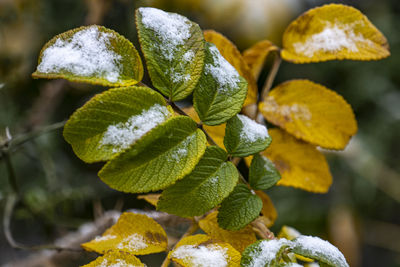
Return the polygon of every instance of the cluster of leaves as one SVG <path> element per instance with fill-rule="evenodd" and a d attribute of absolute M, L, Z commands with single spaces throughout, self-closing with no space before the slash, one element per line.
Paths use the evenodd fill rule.
<path fill-rule="evenodd" d="M 64 127 L 64 136 L 78 157 L 87 163 L 107 161 L 98 176 L 113 189 L 129 193 L 143 193 L 163 190 L 161 195 L 143 196 L 154 201 L 158 210 L 185 217 L 203 216 L 198 224 L 208 235 L 190 236 L 182 239 L 168 257 L 184 266 L 196 266 L 196 255 L 204 250 L 219 251 L 229 266 L 239 265 L 241 252 L 246 248 L 241 266 L 285 266 L 297 261 L 287 255 L 295 253 L 335 266 L 347 266 L 341 254 L 331 254 L 308 249 L 301 241 L 283 241 L 270 259 L 256 255 L 261 243 L 255 243 L 257 231 L 248 225 L 255 220 L 267 226 L 272 225 L 277 214 L 265 190 L 276 184 L 295 187 L 314 192 L 327 192 L 332 181 L 325 158 L 317 148 L 343 149 L 358 128 L 351 108 L 341 96 L 319 84 L 304 80 L 292 80 L 279 85 L 270 92 L 268 84 L 259 97 L 256 81 L 269 53 L 275 53 L 277 68 L 281 59 L 296 63 L 316 62 L 337 59 L 371 60 L 387 57 L 389 53 L 385 37 L 356 8 L 340 5 L 327 5 L 309 11 L 291 23 L 284 33 L 282 50 L 267 40 L 258 43 L 241 54 L 227 38 L 213 31 L 202 32 L 198 25 L 182 16 L 152 8 L 139 8 L 136 13 L 136 25 L 149 76 L 156 91 L 140 82 L 143 76 L 143 66 L 138 52 L 128 40 L 111 30 L 98 26 L 81 27 L 56 36 L 45 45 L 40 54 L 38 70 L 32 75 L 37 78 L 63 78 L 68 80 L 115 87 L 95 96 L 73 114 Z M 105 255 L 89 265 L 98 266 L 103 262 L 119 262 L 127 260 L 129 264 L 141 266 L 139 260 L 129 255 L 141 255 L 167 250 L 167 240 L 164 230 L 155 222 L 141 215 L 124 214 L 116 224 L 101 237 L 82 246 Z M 249 181 L 244 180 L 234 163 L 244 157 L 249 166 Z M 193 106 L 182 110 L 174 103 L 186 98 L 193 93 Z M 281 127 L 267 130 L 263 123 L 254 121 L 259 111 L 268 122 Z M 219 210 L 202 216 L 215 208 Z M 198 253 L 189 252 L 196 247 Z M 186 250 L 177 252 L 184 245 Z"/>

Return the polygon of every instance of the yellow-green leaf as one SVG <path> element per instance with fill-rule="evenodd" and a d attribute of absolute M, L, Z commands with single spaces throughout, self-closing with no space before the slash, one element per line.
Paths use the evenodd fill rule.
<path fill-rule="evenodd" d="M 256 81 L 258 79 L 261 71 L 265 62 L 265 61 L 270 53 L 275 51 L 279 51 L 279 48 L 276 46 L 271 42 L 267 40 L 263 40 L 258 42 L 243 52 L 243 59 L 250 69 L 252 74 Z"/>
<path fill-rule="evenodd" d="M 43 48 L 40 53 L 37 70 L 31 75 L 35 78 L 41 78 L 56 79 L 60 78 L 76 82 L 83 82 L 107 86 L 127 86 L 136 84 L 143 78 L 143 66 L 139 54 L 131 42 L 114 31 L 101 26 L 92 25 L 74 29 L 58 35 L 49 41 Z"/>
<path fill-rule="evenodd" d="M 128 148 L 134 143 L 141 139 L 145 134 L 165 121 L 170 117 L 172 112 L 166 107 L 166 103 L 163 97 L 158 93 L 146 87 L 123 87 L 108 90 L 95 96 L 73 114 L 65 125 L 63 134 L 67 142 L 71 144 L 73 149 L 77 156 L 86 162 L 92 162 L 108 160 L 113 156 Z"/>
<path fill-rule="evenodd" d="M 161 195 L 162 194 L 147 194 L 145 195 L 140 195 L 136 198 L 141 199 L 142 199 L 146 201 L 152 205 L 156 207 L 159 199 Z"/>
<path fill-rule="evenodd" d="M 86 265 L 82 266 L 83 267 L 104 267 L 108 266 L 121 267 L 125 266 L 126 267 L 143 267 L 145 266 L 138 258 L 131 254 L 125 252 L 119 251 L 112 251 L 107 253 L 103 256 L 99 257 L 95 260 Z"/>
<path fill-rule="evenodd" d="M 213 240 L 210 236 L 199 234 L 197 235 L 189 236 L 184 238 L 176 245 L 175 249 L 168 254 L 168 258 L 184 267 L 218 266 L 240 267 L 241 254 L 229 244 L 221 241 Z"/>
<path fill-rule="evenodd" d="M 357 132 L 357 123 L 353 112 L 350 105 L 343 99 L 343 97 L 321 85 L 307 80 L 292 80 L 279 85 L 269 93 L 269 95 L 260 103 L 259 107 L 261 112 L 268 121 L 279 126 L 298 138 L 321 147 L 331 149 L 344 149 L 352 136 Z"/>
<path fill-rule="evenodd" d="M 135 255 L 143 255 L 165 251 L 167 248 L 167 236 L 164 230 L 157 222 L 145 215 L 128 212 L 124 212 L 120 217 L 115 225 L 105 231 L 101 237 L 98 237 L 89 242 L 80 245 L 87 251 L 93 251 L 102 254 L 112 251 L 119 251 L 129 253 Z"/>
<path fill-rule="evenodd" d="M 203 132 L 197 128 L 197 124 L 190 118 L 186 116 L 175 116 L 148 133 L 134 145 L 108 162 L 99 172 L 99 177 L 110 187 L 120 191 L 134 193 L 138 193 L 161 190 L 167 187 L 191 172 L 202 156 L 206 148 L 206 138 Z"/>
<path fill-rule="evenodd" d="M 264 192 L 259 190 L 255 191 L 255 193 L 261 198 L 263 205 L 261 212 L 263 216 L 262 217 L 264 223 L 267 227 L 271 227 L 274 223 L 277 217 L 277 212 L 273 203 L 269 196 Z"/>
<path fill-rule="evenodd" d="M 239 113 L 242 108 L 247 92 L 247 82 L 235 69 L 220 53 L 214 44 L 207 42 L 205 48 L 205 65 L 204 70 L 197 86 L 194 91 L 193 98 L 194 107 L 202 122 L 207 125 L 218 125 L 223 123 L 238 113 Z"/>
<path fill-rule="evenodd" d="M 237 250 L 241 252 L 249 245 L 253 243 L 257 240 L 255 233 L 250 225 L 249 225 L 242 229 L 238 231 L 231 231 L 220 228 L 217 221 L 217 216 L 218 212 L 214 211 L 208 215 L 203 219 L 199 221 L 200 228 L 214 239 L 220 240 L 226 242 L 230 244 Z"/>
<path fill-rule="evenodd" d="M 247 65 L 238 49 L 231 41 L 221 34 L 212 30 L 208 30 L 204 31 L 205 41 L 212 43 L 217 47 L 221 54 L 238 72 L 248 83 L 248 87 L 247 96 L 243 105 L 246 106 L 257 102 L 258 90 L 256 80 L 252 74 L 250 69 Z"/>
<path fill-rule="evenodd" d="M 166 12 L 155 8 L 143 7 L 136 10 L 136 21 L 139 39 L 144 56 L 146 60 L 148 71 L 154 87 L 174 101 L 181 100 L 191 94 L 197 84 L 203 70 L 204 62 L 204 50 L 205 42 L 199 25 L 178 14 Z"/>
<path fill-rule="evenodd" d="M 281 179 L 278 183 L 278 185 L 289 186 L 299 188 L 308 191 L 318 193 L 326 193 L 332 183 L 332 179 L 327 162 L 323 154 L 312 145 L 296 139 L 291 135 L 279 129 L 270 129 L 269 131 L 270 135 L 273 140 L 269 148 L 261 153 L 273 161 L 281 175 Z"/>
<path fill-rule="evenodd" d="M 295 63 L 305 63 L 347 59 L 354 60 L 378 60 L 390 56 L 388 43 L 386 39 L 380 31 L 358 10 L 352 7 L 339 4 L 329 4 L 309 10 L 294 21 L 288 26 L 283 36 L 283 42 L 282 59 Z"/>

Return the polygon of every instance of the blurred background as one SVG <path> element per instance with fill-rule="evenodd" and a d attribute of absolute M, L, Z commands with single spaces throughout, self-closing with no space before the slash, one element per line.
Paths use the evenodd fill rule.
<path fill-rule="evenodd" d="M 283 225 L 292 226 L 304 234 L 320 236 L 338 246 L 352 266 L 400 266 L 400 19 L 400 2 L 396 0 L 357 0 L 349 1 L 295 0 L 115 0 L 0 0 L 0 144 L 7 136 L 6 129 L 14 136 L 65 120 L 91 97 L 105 88 L 60 81 L 33 80 L 30 75 L 35 69 L 40 48 L 54 35 L 85 24 L 99 24 L 115 30 L 129 39 L 138 47 L 134 18 L 134 8 L 150 5 L 180 13 L 199 23 L 203 29 L 215 29 L 233 40 L 241 51 L 260 40 L 268 39 L 279 45 L 282 33 L 289 22 L 306 10 L 315 6 L 334 2 L 352 5 L 362 11 L 389 40 L 392 56 L 386 59 L 374 62 L 337 61 L 315 64 L 297 65 L 283 62 L 274 85 L 289 79 L 306 78 L 326 86 L 342 95 L 353 106 L 359 125 L 358 132 L 344 152 L 326 151 L 334 181 L 328 194 L 314 194 L 291 188 L 275 187 L 268 191 L 278 211 L 278 219 L 271 230 L 278 232 Z M 10 157 L 23 200 L 16 207 L 10 227 L 16 240 L 27 245 L 52 243 L 61 238 L 83 230 L 81 225 L 97 218 L 107 210 L 124 210 L 134 208 L 153 209 L 150 205 L 132 195 L 120 193 L 105 186 L 96 175 L 102 164 L 85 164 L 74 155 L 70 146 L 65 142 L 60 129 L 38 136 L 13 149 Z M 0 231 L 0 266 L 76 266 L 87 263 L 96 256 L 89 253 L 72 253 L 72 256 L 41 262 L 40 258 L 48 257 L 49 253 L 12 249 Z M 0 216 L 3 220 L 7 195 L 12 191 L 6 168 L 6 161 L 3 156 L 0 160 Z M 161 257 L 144 257 L 149 266 L 160 266 Z M 262 85 L 268 72 L 268 65 L 258 81 Z"/>

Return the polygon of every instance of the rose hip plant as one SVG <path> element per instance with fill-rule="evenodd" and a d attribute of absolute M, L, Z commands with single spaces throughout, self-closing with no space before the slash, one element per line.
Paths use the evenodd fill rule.
<path fill-rule="evenodd" d="M 293 80 L 282 83 L 270 91 L 281 60 L 299 64 L 332 60 L 376 60 L 390 56 L 387 41 L 363 14 L 349 6 L 330 4 L 310 10 L 292 22 L 285 31 L 281 48 L 264 39 L 242 53 L 226 37 L 212 30 L 202 31 L 197 24 L 180 15 L 153 8 L 138 8 L 135 15 L 139 39 L 151 84 L 147 85 L 141 82 L 144 70 L 141 57 L 130 41 L 112 30 L 96 25 L 77 28 L 56 36 L 45 45 L 41 52 L 34 78 L 61 78 L 77 82 L 84 82 L 113 88 L 96 95 L 70 117 L 64 128 L 64 137 L 79 158 L 88 163 L 106 162 L 98 174 L 101 180 L 113 189 L 131 194 L 156 193 L 139 196 L 154 204 L 157 210 L 192 219 L 192 226 L 174 247 L 168 250 L 166 232 L 156 221 L 144 215 L 127 212 L 122 214 L 117 223 L 101 236 L 81 245 L 84 249 L 104 255 L 85 266 L 144 266 L 136 256 L 170 250 L 162 266 L 168 266 L 171 261 L 183 266 L 299 266 L 303 263 L 315 261 L 322 266 L 349 266 L 341 252 L 331 244 L 316 237 L 304 236 L 288 226 L 283 228 L 277 237 L 268 230 L 276 218 L 275 208 L 265 191 L 276 185 L 290 186 L 317 193 L 326 193 L 333 181 L 325 157 L 317 148 L 343 150 L 357 130 L 357 124 L 351 107 L 340 95 L 322 85 L 306 80 Z M 258 90 L 257 81 L 268 55 L 273 55 L 275 59 L 263 88 Z M 236 167 L 242 158 L 248 164 L 248 174 L 242 175 Z M 178 101 L 193 98 L 193 106 L 182 108 Z M 267 129 L 265 121 L 279 127 Z M 199 228 L 206 234 L 195 234 Z"/>

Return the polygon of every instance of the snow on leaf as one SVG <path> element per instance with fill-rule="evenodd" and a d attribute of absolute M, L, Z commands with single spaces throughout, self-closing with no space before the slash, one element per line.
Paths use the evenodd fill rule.
<path fill-rule="evenodd" d="M 81 267 L 144 267 L 145 265 L 136 257 L 130 254 L 118 251 L 110 251 L 112 252 L 107 252 L 104 256 L 100 257 L 88 264 Z"/>
<path fill-rule="evenodd" d="M 102 237 L 98 237 L 91 241 L 81 245 L 86 251 L 93 251 L 102 254 L 111 251 L 118 251 L 128 253 L 135 255 L 143 255 L 165 251 L 167 247 L 167 237 L 165 232 L 159 224 L 145 215 L 128 212 L 124 212 L 120 217 L 115 225 L 105 231 Z"/>

